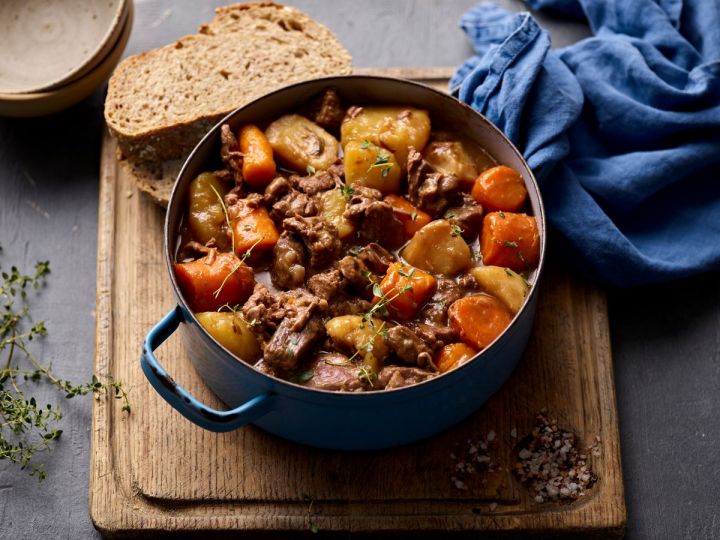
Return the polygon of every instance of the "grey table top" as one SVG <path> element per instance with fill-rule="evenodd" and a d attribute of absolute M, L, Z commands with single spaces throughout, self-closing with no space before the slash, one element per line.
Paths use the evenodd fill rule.
<path fill-rule="evenodd" d="M 610 320 L 622 438 L 622 453 L 629 518 L 628 538 L 720 538 L 720 451 L 720 289 L 717 275 L 706 275 L 676 283 L 627 291 L 609 290 Z M 33 308 L 36 318 L 46 320 L 51 334 L 36 349 L 63 377 L 84 381 L 91 376 L 94 345 L 95 274 L 99 156 L 104 89 L 100 89 L 89 99 L 70 110 L 48 118 L 32 120 L 0 120 L 0 266 L 15 264 L 28 270 L 37 259 L 50 259 L 53 273 Z M 334 30 L 349 49 L 357 66 L 444 66 L 460 64 L 471 52 L 457 24 L 460 16 L 476 0 L 344 0 L 334 1 L 295 0 L 291 2 Z M 0 461 L 0 538 L 98 538 L 88 516 L 90 399 L 65 401 L 64 434 L 52 452 L 43 455 L 50 476 L 43 483 Z M 199 23 L 211 19 L 213 7 L 225 2 L 178 0 L 136 0 L 136 19 L 127 55 L 164 44 L 181 35 L 194 32 Z M 551 32 L 556 46 L 568 44 L 587 35 L 585 26 L 538 17 Z M 35 393 L 56 402 L 60 401 L 54 391 L 41 387 Z M 524 8 L 520 2 L 508 0 L 499 3 L 516 10 Z"/>

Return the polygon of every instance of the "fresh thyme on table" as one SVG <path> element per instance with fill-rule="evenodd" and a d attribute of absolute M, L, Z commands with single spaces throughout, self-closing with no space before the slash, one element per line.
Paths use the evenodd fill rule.
<path fill-rule="evenodd" d="M 63 432 L 57 426 L 63 415 L 59 407 L 50 404 L 42 405 L 32 396 L 27 394 L 34 384 L 44 381 L 56 387 L 67 398 L 94 393 L 107 392 L 123 402 L 122 410 L 130 413 L 130 407 L 126 392 L 120 383 L 110 379 L 103 383 L 94 375 L 89 383 L 79 385 L 59 378 L 35 356 L 31 349 L 31 343 L 34 339 L 48 335 L 44 321 L 33 322 L 28 303 L 28 291 L 37 289 L 43 284 L 50 271 L 49 262 L 36 262 L 33 275 L 24 275 L 13 265 L 9 272 L 2 271 L 2 284 L 0 288 L 0 369 L 0 460 L 7 460 L 43 480 L 47 475 L 42 463 L 38 463 L 33 459 L 37 452 L 47 449 Z"/>

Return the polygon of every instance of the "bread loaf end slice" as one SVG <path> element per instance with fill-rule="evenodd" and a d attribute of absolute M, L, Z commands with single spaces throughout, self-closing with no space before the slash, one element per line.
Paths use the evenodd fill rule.
<path fill-rule="evenodd" d="M 184 157 L 213 125 L 232 110 L 279 87 L 305 80 L 336 74 L 347 74 L 352 70 L 350 55 L 329 30 L 294 8 L 265 2 L 230 6 L 217 9 L 215 18 L 208 24 L 201 26 L 199 34 L 182 37 L 174 44 L 126 58 L 118 67 L 110 80 L 105 105 L 105 118 L 111 132 L 115 137 L 122 155 L 137 163 L 165 161 Z"/>

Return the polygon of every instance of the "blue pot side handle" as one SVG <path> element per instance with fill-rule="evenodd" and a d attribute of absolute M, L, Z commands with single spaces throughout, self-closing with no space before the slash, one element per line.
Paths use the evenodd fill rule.
<path fill-rule="evenodd" d="M 225 432 L 233 430 L 253 422 L 269 412 L 273 409 L 273 400 L 270 394 L 261 394 L 232 410 L 222 411 L 211 408 L 201 402 L 173 380 L 159 363 L 154 352 L 162 343 L 172 335 L 184 319 L 180 306 L 176 306 L 150 330 L 145 339 L 141 359 L 141 367 L 148 380 L 155 389 L 165 400 L 169 404 L 190 421 L 203 428 L 215 432 Z"/>

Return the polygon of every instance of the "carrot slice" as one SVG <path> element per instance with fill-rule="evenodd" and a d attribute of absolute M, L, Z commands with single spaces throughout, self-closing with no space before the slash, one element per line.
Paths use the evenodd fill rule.
<path fill-rule="evenodd" d="M 478 176 L 473 185 L 471 195 L 488 212 L 500 210 L 510 212 L 514 212 L 521 209 L 527 197 L 527 190 L 520 173 L 509 167 L 501 165 L 486 170 Z"/>
<path fill-rule="evenodd" d="M 176 263 L 173 268 L 181 290 L 192 310 L 196 312 L 215 311 L 226 304 L 235 305 L 244 303 L 252 292 L 254 285 L 254 274 L 252 269 L 241 261 L 233 253 L 219 253 L 209 255 L 194 261 L 183 263 Z"/>
<path fill-rule="evenodd" d="M 386 195 L 384 200 L 390 204 L 393 208 L 394 215 L 403 223 L 405 231 L 407 237 L 410 238 L 419 230 L 431 221 L 431 216 L 418 208 L 404 198 L 397 195 Z"/>
<path fill-rule="evenodd" d="M 242 257 L 246 252 L 252 249 L 254 253 L 267 251 L 273 249 L 279 238 L 279 234 L 275 225 L 266 209 L 244 200 L 240 200 L 228 209 L 230 219 L 232 223 L 235 254 Z"/>
<path fill-rule="evenodd" d="M 506 267 L 518 271 L 534 268 L 539 264 L 540 242 L 537 222 L 534 217 L 523 214 L 495 212 L 485 215 L 480 241 L 480 246 L 484 264 Z"/>
<path fill-rule="evenodd" d="M 501 334 L 510 324 L 512 317 L 500 301 L 493 297 L 485 294 L 479 294 L 462 298 L 454 302 L 450 307 L 448 311 L 450 323 L 465 343 L 479 350 L 485 348 Z"/>
<path fill-rule="evenodd" d="M 239 148 L 243 155 L 242 168 L 243 179 L 254 188 L 264 188 L 275 178 L 276 172 L 276 165 L 274 160 L 272 147 L 264 133 L 255 125 L 249 124 L 241 127 L 238 136 Z"/>
<path fill-rule="evenodd" d="M 465 361 L 477 354 L 477 351 L 464 343 L 453 343 L 444 346 L 438 353 L 436 357 L 435 362 L 439 372 L 443 373 L 453 369 Z"/>
<path fill-rule="evenodd" d="M 416 314 L 422 305 L 434 292 L 437 282 L 433 276 L 417 268 L 396 261 L 389 266 L 386 274 L 379 285 L 379 291 L 374 287 L 373 305 L 385 300 L 389 314 L 399 319 L 410 319 Z"/>

